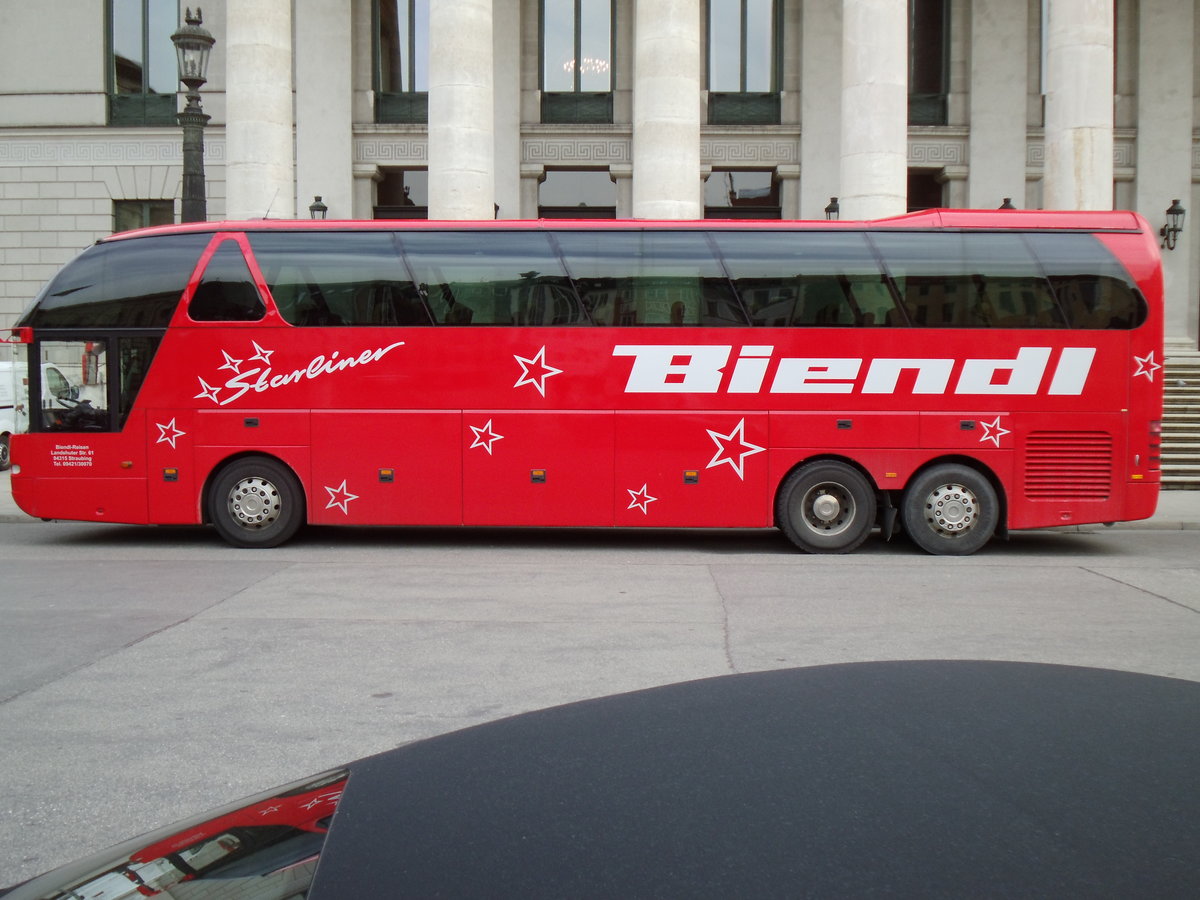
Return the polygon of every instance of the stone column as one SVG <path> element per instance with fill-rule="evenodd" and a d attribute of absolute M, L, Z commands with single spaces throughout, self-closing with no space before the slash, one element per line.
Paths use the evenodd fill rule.
<path fill-rule="evenodd" d="M 491 0 L 459 0 L 429 4 L 429 47 L 438 49 L 430 54 L 428 146 L 429 174 L 429 215 L 431 219 L 493 219 L 495 214 L 495 155 L 493 109 L 493 24 Z"/>
<path fill-rule="evenodd" d="M 494 0 L 493 41 L 495 66 L 494 83 L 494 164 L 495 202 L 499 207 L 497 218 L 514 219 L 522 217 L 520 169 L 521 157 L 521 56 L 516 50 L 522 46 L 522 13 L 520 0 Z"/>
<path fill-rule="evenodd" d="M 232 219 L 265 217 L 290 218 L 295 217 L 294 183 L 292 83 L 292 31 L 291 0 L 228 0 L 226 7 L 226 215 Z"/>
<path fill-rule="evenodd" d="M 966 204 L 978 208 L 997 208 L 1007 196 L 1018 206 L 1025 206 L 1028 9 L 1026 3 L 1009 0 L 974 0 L 971 12 L 969 171 Z"/>
<path fill-rule="evenodd" d="M 302 16 L 297 17 L 295 45 L 296 113 L 296 207 L 298 218 L 308 217 L 307 208 L 316 194 L 322 196 L 330 219 L 346 219 L 355 217 L 353 161 L 352 92 L 352 21 L 350 0 L 334 0 L 328 3 L 306 5 Z"/>
<path fill-rule="evenodd" d="M 1163 250 L 1166 308 L 1165 331 L 1169 349 L 1178 348 L 1193 351 L 1198 347 L 1194 288 L 1189 287 L 1189 279 L 1194 277 L 1199 215 L 1192 199 L 1192 91 L 1194 14 L 1192 5 L 1168 0 L 1140 0 L 1138 70 L 1136 207 L 1156 230 L 1166 223 L 1165 210 L 1176 197 L 1188 211 L 1183 230 L 1173 251 Z"/>
<path fill-rule="evenodd" d="M 1047 209 L 1112 209 L 1113 189 L 1113 0 L 1049 0 L 1045 100 L 1045 159 L 1043 203 Z M 1150 49 L 1155 63 L 1160 62 L 1157 51 Z"/>
<path fill-rule="evenodd" d="M 840 201 L 841 219 L 872 219 L 904 213 L 907 207 L 907 75 L 908 53 L 906 0 L 843 0 L 842 51 Z"/>
<path fill-rule="evenodd" d="M 841 133 L 842 5 L 828 0 L 803 0 L 803 18 L 801 64 L 801 147 L 799 217 L 806 219 L 822 219 L 830 197 L 841 193 Z"/>
<path fill-rule="evenodd" d="M 690 0 L 637 0 L 635 14 L 634 78 L 632 151 L 633 167 L 632 216 L 650 219 L 689 219 L 702 217 L 702 200 L 700 188 L 700 4 Z"/>

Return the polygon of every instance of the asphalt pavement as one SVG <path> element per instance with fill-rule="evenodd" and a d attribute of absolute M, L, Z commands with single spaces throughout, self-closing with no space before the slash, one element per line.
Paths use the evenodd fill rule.
<path fill-rule="evenodd" d="M 1160 495 L 1156 514 L 1150 519 L 1133 522 L 1118 523 L 1113 527 L 1126 528 L 1146 528 L 1166 530 L 1200 530 L 1200 491 L 1163 490 Z M 32 522 L 36 521 L 21 511 L 12 498 L 10 483 L 10 471 L 0 472 L 0 523 Z M 1093 526 L 1070 526 L 1062 530 L 1076 531 L 1082 529 L 1101 527 Z"/>

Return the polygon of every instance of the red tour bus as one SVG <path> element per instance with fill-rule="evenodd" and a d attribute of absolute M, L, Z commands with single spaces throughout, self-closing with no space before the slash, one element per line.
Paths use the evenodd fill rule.
<path fill-rule="evenodd" d="M 54 364 L 79 384 L 12 441 L 13 496 L 33 517 L 146 524 L 210 523 L 234 546 L 270 547 L 289 539 L 302 524 L 536 526 L 777 527 L 806 552 L 851 552 L 877 527 L 886 539 L 900 528 L 931 554 L 969 554 L 1004 530 L 1146 518 L 1157 506 L 1162 398 L 1162 274 L 1156 239 L 1144 219 L 1127 212 L 930 211 L 874 222 L 494 222 L 266 221 L 172 226 L 114 235 L 86 250 L 50 282 L 13 329 L 32 397 L 41 395 L 42 362 Z"/>

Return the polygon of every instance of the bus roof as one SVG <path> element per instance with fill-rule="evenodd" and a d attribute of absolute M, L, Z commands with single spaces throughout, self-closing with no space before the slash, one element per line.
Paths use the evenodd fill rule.
<path fill-rule="evenodd" d="M 565 229 L 604 230 L 653 229 L 691 230 L 814 230 L 964 229 L 997 231 L 1056 230 L 1095 232 L 1146 232 L 1150 227 L 1140 215 L 1129 211 L 1075 211 L 931 209 L 876 220 L 747 220 L 725 219 L 677 220 L 621 219 L 522 219 L 476 220 L 385 219 L 353 220 L 266 219 L 202 222 L 159 226 L 122 232 L 101 238 L 102 242 L 121 240 L 164 234 L 269 231 L 475 230 L 560 230 Z"/>

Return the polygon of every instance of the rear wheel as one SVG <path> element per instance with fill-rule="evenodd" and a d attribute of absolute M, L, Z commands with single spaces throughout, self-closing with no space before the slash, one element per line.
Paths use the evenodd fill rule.
<path fill-rule="evenodd" d="M 929 553 L 940 555 L 966 555 L 977 551 L 993 536 L 999 520 L 999 505 L 996 493 L 988 479 L 977 471 L 965 466 L 948 464 L 936 466 L 921 474 L 910 484 L 904 495 L 902 513 L 905 529 L 916 544 Z"/>
<path fill-rule="evenodd" d="M 10 457 L 10 437 L 7 433 L 0 436 L 0 471 L 7 470 L 10 466 L 11 462 Z"/>
<path fill-rule="evenodd" d="M 272 459 L 255 457 L 237 460 L 222 469 L 210 484 L 208 499 L 209 516 L 218 533 L 232 545 L 245 548 L 267 548 L 277 546 L 292 537 L 305 519 L 303 494 L 297 479 L 287 467 Z"/>
<path fill-rule="evenodd" d="M 852 551 L 865 541 L 875 522 L 876 504 L 875 493 L 871 484 L 860 471 L 844 463 L 828 461 L 807 464 L 793 472 L 783 483 L 776 500 L 776 518 L 780 528 L 797 547 L 809 553 L 844 553 Z"/>

